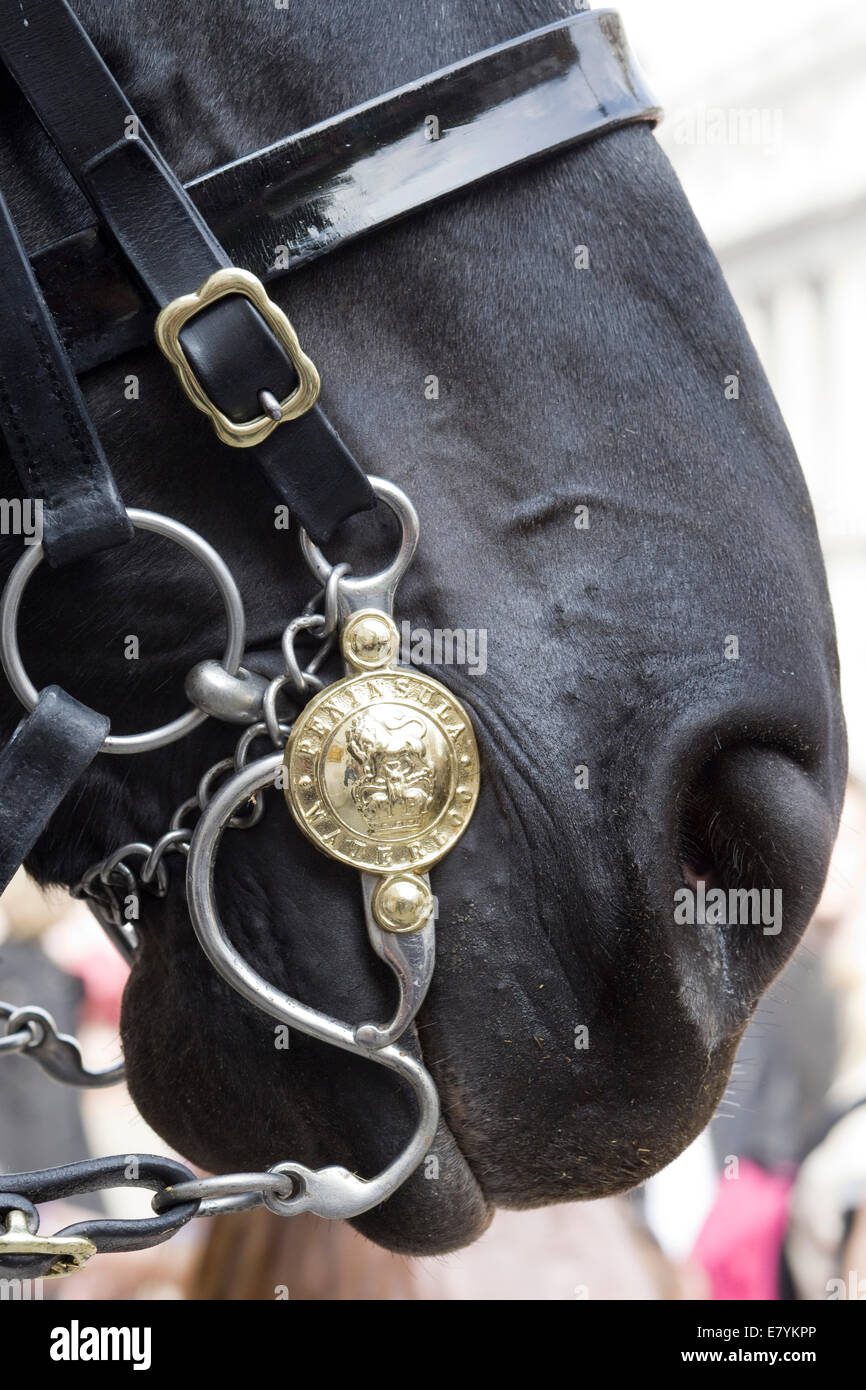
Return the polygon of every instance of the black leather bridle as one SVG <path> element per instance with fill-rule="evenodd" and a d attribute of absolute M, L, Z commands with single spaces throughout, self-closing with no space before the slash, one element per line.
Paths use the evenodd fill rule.
<path fill-rule="evenodd" d="M 131 540 L 133 529 L 77 382 L 78 375 L 150 340 L 159 313 L 160 340 L 193 402 L 210 414 L 226 447 L 247 447 L 275 491 L 317 544 L 326 541 L 347 517 L 376 505 L 366 472 L 352 456 L 318 403 L 308 403 L 318 379 L 261 286 L 365 233 L 485 179 L 635 122 L 655 122 L 660 114 L 630 54 L 618 15 L 614 11 L 583 12 L 453 65 L 182 186 L 147 134 L 125 96 L 65 0 L 0 0 L 0 58 L 87 199 L 88 221 L 57 244 L 28 251 L 0 194 L 0 428 L 25 496 L 43 499 L 43 556 L 55 569 Z M 4 886 L 32 848 L 54 810 L 104 745 L 109 722 L 56 687 L 47 687 L 0 754 L 0 887 Z M 103 1160 L 16 1178 L 17 1208 L 0 1194 L 0 1210 L 28 1211 L 28 1203 L 108 1184 Z M 139 1248 L 165 1238 L 196 1211 L 190 1202 L 145 1222 L 85 1222 L 98 1250 Z M 147 1159 L 139 1180 L 157 1189 L 188 1174 L 181 1164 Z M 53 1260 L 28 1256 L 3 1267 L 45 1273 Z M 225 288 L 204 308 L 193 298 L 204 284 Z"/>

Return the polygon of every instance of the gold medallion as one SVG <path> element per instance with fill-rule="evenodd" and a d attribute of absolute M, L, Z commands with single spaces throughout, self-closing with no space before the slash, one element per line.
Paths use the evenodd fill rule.
<path fill-rule="evenodd" d="M 479 790 L 479 755 L 469 716 L 461 704 L 442 684 L 421 672 L 387 665 L 397 653 L 385 624 L 393 627 L 390 619 L 361 612 L 345 626 L 341 640 L 347 661 L 357 672 L 323 689 L 300 713 L 286 747 L 287 803 L 299 827 L 321 851 L 360 870 L 387 876 L 401 870 L 419 873 L 443 858 L 461 836 L 473 813 Z"/>

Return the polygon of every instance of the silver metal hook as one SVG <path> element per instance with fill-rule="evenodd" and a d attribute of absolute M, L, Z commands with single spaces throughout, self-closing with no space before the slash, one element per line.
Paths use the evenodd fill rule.
<path fill-rule="evenodd" d="M 33 1040 L 23 1049 L 52 1078 L 67 1085 L 86 1088 L 101 1088 L 116 1084 L 124 1078 L 124 1064 L 120 1062 L 101 1070 L 91 1070 L 85 1066 L 78 1043 L 73 1037 L 59 1032 L 53 1016 L 46 1010 L 37 1006 L 30 1005 L 11 1010 L 7 1015 L 6 1030 L 9 1035 L 29 1027 L 34 1034 Z"/>
<path fill-rule="evenodd" d="M 341 577 L 338 589 L 340 614 L 342 618 L 362 609 L 371 608 L 392 615 L 397 585 L 412 561 L 419 537 L 420 527 L 418 515 L 412 503 L 403 491 L 388 480 L 370 476 L 369 481 L 379 500 L 385 503 L 396 516 L 401 526 L 401 540 L 396 556 L 385 568 L 372 575 Z M 301 551 L 311 571 L 321 584 L 326 586 L 334 568 L 302 528 L 299 535 Z"/>

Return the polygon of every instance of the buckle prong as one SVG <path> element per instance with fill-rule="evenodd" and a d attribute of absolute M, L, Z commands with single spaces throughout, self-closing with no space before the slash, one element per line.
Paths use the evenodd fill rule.
<path fill-rule="evenodd" d="M 167 305 L 156 318 L 155 333 L 157 344 L 172 365 L 185 392 L 196 407 L 210 417 L 218 436 L 224 443 L 237 447 L 254 447 L 262 443 L 277 426 L 305 414 L 316 402 L 321 387 L 317 368 L 303 351 L 291 321 L 268 296 L 262 283 L 254 274 L 237 267 L 226 267 L 210 275 L 195 293 L 180 296 Z M 281 401 L 266 389 L 257 393 L 263 413 L 254 419 L 238 423 L 230 419 L 209 396 L 194 371 L 180 340 L 180 331 L 190 319 L 208 305 L 230 294 L 239 294 L 250 300 L 283 347 L 298 376 L 298 386 Z"/>
<path fill-rule="evenodd" d="M 278 400 L 270 391 L 264 389 L 258 392 L 258 399 L 262 412 L 278 423 L 283 419 L 283 413 L 282 408 Z"/>

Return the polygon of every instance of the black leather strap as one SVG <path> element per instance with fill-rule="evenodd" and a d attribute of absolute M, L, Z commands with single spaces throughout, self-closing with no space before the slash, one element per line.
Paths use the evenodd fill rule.
<path fill-rule="evenodd" d="M 629 123 L 655 124 L 662 114 L 629 48 L 620 17 L 609 9 L 577 14 L 428 75 L 196 179 L 186 191 L 235 263 L 270 282 L 392 221 L 430 205 L 491 176 L 579 145 Z M 152 339 L 152 311 L 115 249 L 94 225 L 75 228 L 61 241 L 33 253 L 33 264 L 80 372 Z M 428 126 L 433 112 L 439 128 Z"/>
<path fill-rule="evenodd" d="M 178 1161 L 155 1155 L 123 1155 L 83 1161 L 55 1168 L 0 1176 L 0 1215 L 14 1208 L 16 1197 L 25 1199 L 19 1208 L 31 1216 L 34 1203 L 70 1198 L 115 1187 L 140 1187 L 156 1192 L 173 1185 L 192 1180 L 195 1175 Z M 167 1240 L 195 1215 L 200 1205 L 198 1200 L 172 1206 L 161 1214 L 137 1220 L 93 1218 L 64 1228 L 55 1234 L 66 1237 L 81 1237 L 92 1241 L 98 1253 L 133 1251 L 149 1248 Z M 58 1256 L 6 1254 L 0 1253 L 0 1275 L 30 1278 L 46 1277 Z"/>
<path fill-rule="evenodd" d="M 129 103 L 64 0 L 0 0 L 0 54 L 72 173 L 96 207 L 135 272 L 159 307 L 197 288 L 209 274 L 231 263 L 183 188 L 148 137 Z M 279 397 L 290 393 L 296 381 L 294 369 L 267 324 L 247 300 L 232 296 L 213 305 L 182 330 L 183 345 L 206 391 L 228 417 L 238 422 L 262 415 L 258 393 L 264 388 Z M 376 500 L 365 475 L 319 410 L 312 410 L 299 430 L 295 421 L 280 425 L 255 453 L 275 487 L 316 541 L 326 541 L 345 517 L 373 506 Z"/>
<path fill-rule="evenodd" d="M 43 509 L 43 542 L 47 561 L 56 566 L 130 539 L 133 531 L 67 357 L 4 199 L 0 196 L 0 428 L 26 497 L 41 502 Z"/>
<path fill-rule="evenodd" d="M 57 686 L 48 686 L 41 692 L 36 707 L 17 727 L 9 742 L 0 752 L 0 892 L 6 886 L 35 843 L 62 799 L 97 754 L 110 728 L 108 719 L 80 703 Z"/>

